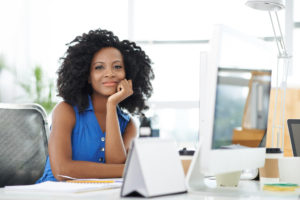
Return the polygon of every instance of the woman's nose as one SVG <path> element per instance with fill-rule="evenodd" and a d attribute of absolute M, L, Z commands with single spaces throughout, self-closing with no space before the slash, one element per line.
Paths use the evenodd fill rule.
<path fill-rule="evenodd" d="M 107 69 L 105 76 L 107 77 L 114 76 L 114 72 L 113 69 L 109 68 L 110 69 Z"/>

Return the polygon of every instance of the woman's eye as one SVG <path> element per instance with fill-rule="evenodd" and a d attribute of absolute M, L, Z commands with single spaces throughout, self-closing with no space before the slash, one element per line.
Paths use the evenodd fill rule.
<path fill-rule="evenodd" d="M 117 65 L 116 64 L 115 69 L 121 69 L 123 67 L 121 65 Z"/>
<path fill-rule="evenodd" d="M 95 69 L 103 69 L 105 67 L 101 65 L 98 66 L 96 66 Z"/>

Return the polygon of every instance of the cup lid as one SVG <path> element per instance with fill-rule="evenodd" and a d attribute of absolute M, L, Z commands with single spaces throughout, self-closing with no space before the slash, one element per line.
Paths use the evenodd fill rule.
<path fill-rule="evenodd" d="M 266 148 L 266 153 L 283 153 L 281 149 L 282 148 Z"/>

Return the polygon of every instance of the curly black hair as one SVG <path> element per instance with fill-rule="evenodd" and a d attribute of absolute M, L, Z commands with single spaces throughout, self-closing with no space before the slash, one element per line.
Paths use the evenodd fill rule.
<path fill-rule="evenodd" d="M 111 31 L 99 29 L 97 29 L 76 37 L 73 41 L 67 44 L 68 48 L 64 57 L 61 58 L 62 62 L 57 72 L 58 74 L 57 84 L 58 92 L 58 96 L 60 96 L 68 103 L 74 106 L 77 106 L 80 112 L 84 111 L 88 106 L 88 95 L 92 95 L 92 86 L 88 83 L 88 79 L 90 72 L 91 61 L 95 53 L 101 49 L 107 47 L 113 47 L 119 50 L 123 57 L 125 67 L 126 77 L 127 80 L 131 79 L 133 84 L 133 95 L 132 95 L 119 103 L 119 107 L 133 114 L 141 114 L 143 110 L 149 109 L 145 102 L 151 95 L 153 90 L 151 82 L 154 78 L 154 74 L 151 65 L 151 60 L 140 47 L 136 45 L 136 43 L 126 40 L 120 41 L 118 37 L 114 35 Z"/>

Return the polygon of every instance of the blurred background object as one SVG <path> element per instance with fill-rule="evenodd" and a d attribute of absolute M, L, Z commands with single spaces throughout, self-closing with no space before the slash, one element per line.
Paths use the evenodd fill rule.
<path fill-rule="evenodd" d="M 228 0 L 224 1 L 216 0 L 205 1 L 193 0 L 99 0 L 0 0 L 0 7 L 0 98 L 0 102 L 23 102 L 40 101 L 46 107 L 52 105 L 61 100 L 57 95 L 55 81 L 57 77 L 56 72 L 60 63 L 59 58 L 63 56 L 67 48 L 65 44 L 69 43 L 77 36 L 92 29 L 101 28 L 111 30 L 122 39 L 132 40 L 142 47 L 152 60 L 155 76 L 153 84 L 154 92 L 149 102 L 150 111 L 144 113 L 146 117 L 158 116 L 160 122 L 157 126 L 159 130 L 159 137 L 176 139 L 179 148 L 195 149 L 198 143 L 199 133 L 199 118 L 198 114 L 200 93 L 199 92 L 200 63 L 202 63 L 201 52 L 208 52 L 211 33 L 214 24 L 224 24 L 240 31 L 259 38 L 273 45 L 274 38 L 271 26 L 265 12 L 258 12 L 245 6 L 245 1 Z M 294 104 L 298 105 L 297 97 L 299 92 L 300 81 L 297 75 L 300 71 L 300 48 L 299 44 L 300 40 L 300 11 L 300 1 L 288 0 L 285 10 L 279 12 L 279 19 L 283 27 L 283 34 L 286 39 L 286 45 L 294 57 L 291 64 L 289 78 L 287 96 L 292 95 Z M 34 74 L 36 66 L 40 66 L 42 70 L 41 89 L 35 85 L 37 80 Z M 286 108 L 286 115 L 290 118 L 300 118 L 300 111 L 294 108 Z M 22 87 L 19 83 L 30 85 L 30 93 Z M 41 91 L 39 98 L 37 94 Z"/>

